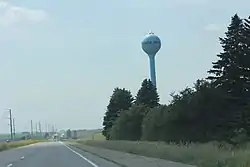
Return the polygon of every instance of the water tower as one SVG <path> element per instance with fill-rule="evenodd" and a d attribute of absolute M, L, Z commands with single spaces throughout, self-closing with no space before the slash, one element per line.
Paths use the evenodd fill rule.
<path fill-rule="evenodd" d="M 156 79 L 155 62 L 155 57 L 158 51 L 160 50 L 161 46 L 161 41 L 159 37 L 157 36 L 152 32 L 150 32 L 150 33 L 146 35 L 141 43 L 143 51 L 147 54 L 149 58 L 150 68 L 150 76 L 151 82 L 152 82 L 155 87 L 156 85 Z"/>

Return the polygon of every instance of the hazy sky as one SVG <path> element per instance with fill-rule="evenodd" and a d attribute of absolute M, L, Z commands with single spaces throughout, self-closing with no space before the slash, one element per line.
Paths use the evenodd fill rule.
<path fill-rule="evenodd" d="M 89 0 L 8 0 L 0 2 L 0 132 L 8 132 L 8 124 L 6 108 L 13 108 L 13 114 L 16 119 L 17 131 L 29 130 L 31 118 L 35 122 L 39 120 L 43 123 L 56 124 L 58 128 L 100 128 L 105 110 L 114 87 L 124 87 L 131 90 L 135 96 L 143 79 L 149 76 L 148 67 L 148 58 L 141 50 L 140 43 L 144 36 L 151 30 L 162 39 L 162 47 L 156 58 L 157 80 L 158 89 L 162 103 L 167 103 L 171 99 L 169 94 L 174 90 L 178 91 L 187 86 L 191 86 L 195 80 L 206 76 L 206 72 L 211 66 L 211 62 L 216 59 L 216 55 L 221 49 L 217 38 L 223 35 L 226 27 L 230 21 L 230 17 L 237 12 L 242 18 L 250 15 L 249 11 L 250 1 L 246 0 L 235 1 L 231 0 L 140 0 Z"/>

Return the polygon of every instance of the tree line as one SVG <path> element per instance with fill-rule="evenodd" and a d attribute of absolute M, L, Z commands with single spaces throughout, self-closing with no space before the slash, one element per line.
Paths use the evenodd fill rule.
<path fill-rule="evenodd" d="M 231 22 L 225 33 L 225 37 L 219 39 L 222 49 L 221 53 L 217 55 L 218 60 L 212 63 L 212 68 L 208 71 L 206 79 L 198 79 L 193 85 L 193 87 L 188 87 L 177 93 L 171 93 L 172 99 L 169 104 L 160 104 L 157 90 L 153 85 L 149 79 L 144 79 L 135 97 L 133 97 L 130 91 L 124 88 L 115 88 L 109 102 L 103 121 L 103 134 L 107 140 L 146 140 L 151 141 L 182 142 L 195 142 L 222 141 L 226 141 L 232 144 L 238 144 L 249 140 L 250 132 L 250 17 L 245 19 L 240 18 L 236 13 L 231 19 Z"/>

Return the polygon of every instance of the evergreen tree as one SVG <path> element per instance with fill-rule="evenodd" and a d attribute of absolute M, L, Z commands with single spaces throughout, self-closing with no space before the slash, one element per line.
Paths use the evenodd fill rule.
<path fill-rule="evenodd" d="M 109 139 L 109 131 L 113 125 L 114 122 L 117 118 L 122 110 L 128 110 L 131 106 L 134 100 L 132 95 L 131 92 L 125 89 L 115 88 L 111 97 L 109 103 L 107 107 L 107 110 L 104 117 L 103 124 L 104 127 L 102 132 L 106 139 Z"/>
<path fill-rule="evenodd" d="M 244 26 L 245 30 L 244 28 L 245 46 L 244 44 L 245 48 L 244 53 L 245 53 L 244 58 L 244 62 L 243 60 L 244 65 L 244 69 L 246 82 L 247 84 L 245 85 L 247 89 L 247 90 L 249 93 L 246 94 L 246 96 L 249 100 L 250 96 L 250 68 L 250 17 L 247 19 L 245 19 Z"/>
<path fill-rule="evenodd" d="M 140 104 L 145 105 L 151 108 L 159 105 L 159 95 L 158 95 L 156 87 L 155 87 L 149 79 L 144 79 L 141 85 L 141 87 L 137 94 L 135 102 L 135 104 Z"/>
<path fill-rule="evenodd" d="M 232 18 L 225 38 L 219 38 L 223 49 L 223 52 L 218 55 L 219 59 L 218 61 L 213 63 L 213 69 L 207 72 L 214 75 L 208 77 L 213 83 L 215 87 L 223 89 L 227 94 L 226 98 L 228 102 L 227 106 L 230 107 L 223 116 L 224 117 L 223 130 L 227 136 L 228 140 L 238 134 L 234 132 L 244 127 L 246 127 L 246 123 L 244 123 L 244 113 L 243 107 L 248 103 L 249 99 L 250 77 L 250 38 L 249 23 L 247 19 L 244 24 L 242 18 L 241 20 L 236 13 Z"/>
<path fill-rule="evenodd" d="M 244 30 L 245 41 L 247 49 L 245 50 L 246 52 L 245 57 L 249 59 L 249 60 L 244 61 L 245 65 L 245 74 L 246 74 L 248 78 L 247 78 L 249 81 L 250 77 L 250 15 L 247 20 L 246 18 L 244 24 L 245 32 Z M 248 99 L 248 105 L 245 106 L 243 110 L 243 116 L 242 116 L 244 119 L 243 124 L 244 128 L 247 132 L 247 135 L 250 136 L 250 102 L 250 95 L 248 94 L 246 94 L 246 99 Z M 248 84 L 245 85 L 248 85 L 248 91 L 250 94 L 249 82 L 248 80 Z"/>
<path fill-rule="evenodd" d="M 249 48 L 246 47 L 246 41 L 245 30 L 243 20 L 239 18 L 239 17 L 236 13 L 232 18 L 231 23 L 228 28 L 228 31 L 225 33 L 226 37 L 224 38 L 220 38 L 220 42 L 224 51 L 217 55 L 219 59 L 217 62 L 213 62 L 213 68 L 207 72 L 211 75 L 207 78 L 212 81 L 215 87 L 219 87 L 223 89 L 227 92 L 232 96 L 231 100 L 236 104 L 243 102 L 245 99 L 249 82 L 249 58 L 250 55 L 245 55 L 249 52 Z"/>

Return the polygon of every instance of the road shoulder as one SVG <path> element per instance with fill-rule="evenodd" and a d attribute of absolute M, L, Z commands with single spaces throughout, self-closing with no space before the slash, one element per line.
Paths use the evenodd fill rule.
<path fill-rule="evenodd" d="M 173 162 L 160 159 L 152 158 L 138 155 L 126 153 L 118 151 L 107 149 L 94 147 L 80 144 L 74 144 L 76 143 L 72 144 L 69 144 L 70 147 L 79 149 L 87 152 L 104 159 L 114 163 L 120 166 L 125 167 L 137 166 L 150 167 L 195 167 L 195 166 L 183 164 L 181 163 Z"/>
<path fill-rule="evenodd" d="M 95 155 L 78 148 L 70 146 L 70 145 L 63 143 L 61 143 L 66 149 L 79 157 L 90 164 L 93 167 L 121 167 L 121 166 L 117 164 L 107 160 Z"/>

